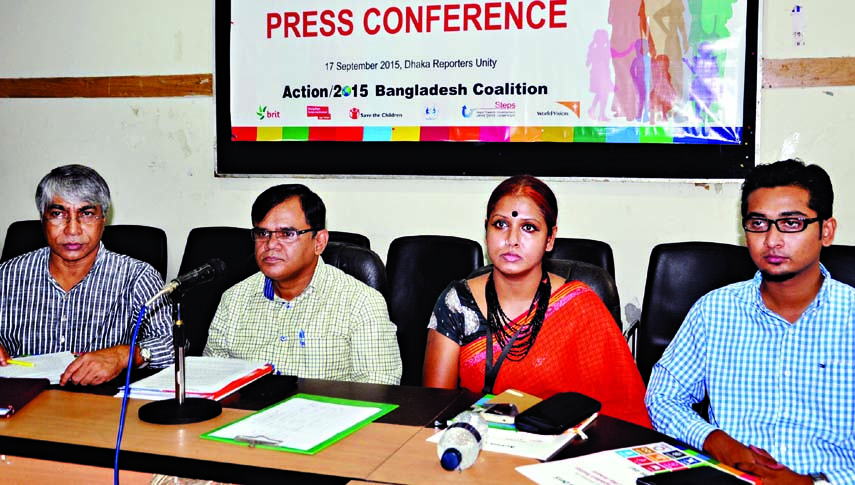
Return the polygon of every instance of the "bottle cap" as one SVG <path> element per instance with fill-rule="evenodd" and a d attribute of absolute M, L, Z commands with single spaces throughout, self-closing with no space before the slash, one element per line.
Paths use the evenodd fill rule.
<path fill-rule="evenodd" d="M 445 450 L 442 457 L 440 461 L 441 465 L 445 470 L 452 471 L 458 469 L 462 460 L 462 455 L 456 448 L 450 448 Z"/>

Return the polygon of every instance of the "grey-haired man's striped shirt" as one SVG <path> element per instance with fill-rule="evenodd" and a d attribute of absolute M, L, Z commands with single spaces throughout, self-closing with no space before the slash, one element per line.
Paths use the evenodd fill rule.
<path fill-rule="evenodd" d="M 12 357 L 65 351 L 78 352 L 94 351 L 119 345 L 129 345 L 139 311 L 146 300 L 163 287 L 163 281 L 159 273 L 147 263 L 107 250 L 101 243 L 96 260 L 88 274 L 68 292 L 64 291 L 49 272 L 50 249 L 46 247 L 20 256 L 0 265 L 0 343 Z M 151 367 L 165 367 L 173 362 L 172 327 L 169 301 L 163 297 L 146 310 L 137 339 L 138 344 L 152 351 Z"/>

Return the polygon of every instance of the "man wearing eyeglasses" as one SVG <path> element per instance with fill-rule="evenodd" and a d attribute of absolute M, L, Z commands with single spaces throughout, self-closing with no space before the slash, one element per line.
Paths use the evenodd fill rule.
<path fill-rule="evenodd" d="M 855 289 L 834 279 L 819 261 L 821 249 L 833 243 L 837 222 L 832 216 L 833 190 L 829 176 L 821 167 L 791 160 L 756 167 L 743 182 L 741 209 L 747 247 L 758 271 L 753 279 L 711 291 L 695 304 L 653 371 L 645 398 L 654 428 L 704 451 L 725 464 L 762 478 L 763 484 L 855 483 Z M 693 411 L 691 405 L 701 401 L 706 393 L 709 398 L 709 423 Z"/>
<path fill-rule="evenodd" d="M 38 184 L 35 198 L 48 246 L 20 256 L 0 265 L 0 366 L 8 365 L 8 360 L 18 356 L 65 352 L 79 354 L 60 377 L 60 384 L 96 385 L 114 378 L 125 369 L 132 351 L 135 366 L 166 367 L 173 362 L 171 320 L 168 303 L 162 299 L 145 312 L 133 350 L 130 344 L 139 311 L 145 302 L 164 285 L 160 274 L 149 264 L 107 250 L 101 242 L 111 198 L 107 183 L 94 169 L 81 165 L 66 165 L 52 170 Z"/>
<path fill-rule="evenodd" d="M 319 196 L 302 184 L 286 184 L 272 187 L 261 194 L 252 205 L 252 237 L 255 243 L 255 258 L 260 271 L 224 292 L 210 328 L 204 355 L 266 361 L 273 364 L 278 373 L 308 378 L 387 384 L 399 384 L 402 370 L 395 325 L 390 321 L 385 300 L 379 292 L 332 266 L 326 265 L 320 257 L 327 244 L 329 235 L 325 227 L 326 208 Z"/>

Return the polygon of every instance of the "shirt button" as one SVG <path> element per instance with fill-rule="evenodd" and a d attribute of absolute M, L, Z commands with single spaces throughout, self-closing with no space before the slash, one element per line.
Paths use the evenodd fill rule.
<path fill-rule="evenodd" d="M 790 371 L 788 370 L 787 369 L 784 373 L 784 374 L 786 377 L 790 377 Z"/>
<path fill-rule="evenodd" d="M 780 449 L 782 453 L 786 453 L 787 451 L 787 447 L 786 445 L 782 445 L 780 448 Z"/>

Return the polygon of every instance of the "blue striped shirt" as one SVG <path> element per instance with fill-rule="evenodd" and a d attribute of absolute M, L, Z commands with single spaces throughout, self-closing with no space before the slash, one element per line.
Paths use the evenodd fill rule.
<path fill-rule="evenodd" d="M 49 272 L 50 249 L 46 247 L 17 257 L 0 265 L 0 343 L 12 357 L 23 355 L 34 355 L 64 351 L 85 352 L 129 344 L 139 311 L 147 299 L 163 288 L 163 281 L 159 273 L 147 263 L 107 250 L 101 242 L 95 262 L 85 277 L 66 293 Z M 152 367 L 158 368 L 170 365 L 173 360 L 171 315 L 169 301 L 161 297 L 148 308 L 141 324 L 137 341 L 139 345 L 152 351 Z"/>
<path fill-rule="evenodd" d="M 693 306 L 675 337 L 653 370 L 645 401 L 655 429 L 701 449 L 708 434 L 720 428 L 743 444 L 762 447 L 781 463 L 798 473 L 824 472 L 833 483 L 855 483 L 855 289 L 831 278 L 826 269 L 821 267 L 824 281 L 817 296 L 795 323 L 791 324 L 767 308 L 760 294 L 761 273 L 757 273 L 752 280 L 733 284 L 713 291 L 703 297 Z M 691 404 L 702 400 L 706 390 L 710 396 L 709 424 L 692 410 Z"/>

